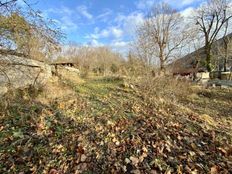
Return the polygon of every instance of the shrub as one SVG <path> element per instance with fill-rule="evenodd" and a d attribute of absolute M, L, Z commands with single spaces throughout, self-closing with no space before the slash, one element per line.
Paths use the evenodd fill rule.
<path fill-rule="evenodd" d="M 191 86 L 190 82 L 182 80 L 178 80 L 170 76 L 157 76 L 159 77 L 146 76 L 141 79 L 136 85 L 142 93 L 143 97 L 151 102 L 156 102 L 156 103 L 160 101 L 168 103 L 174 103 L 179 101 L 183 99 L 189 95 L 193 92 Z"/>

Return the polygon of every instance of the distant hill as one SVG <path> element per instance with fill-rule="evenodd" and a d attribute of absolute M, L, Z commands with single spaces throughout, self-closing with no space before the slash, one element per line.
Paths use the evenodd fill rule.
<path fill-rule="evenodd" d="M 171 64 L 171 69 L 172 73 L 191 73 L 197 71 L 206 71 L 206 69 L 203 65 L 205 60 L 206 55 L 205 57 L 204 47 L 201 48 L 175 61 Z M 224 47 L 224 43 L 223 41 L 224 37 L 222 38 L 217 40 L 213 43 L 212 50 L 212 55 L 217 55 L 218 49 L 216 48 L 220 48 L 219 49 Z M 228 64 L 230 68 L 232 65 L 232 55 L 230 52 Z M 228 34 L 230 35 L 224 36 L 226 37 L 230 40 L 232 41 L 232 33 Z M 199 64 L 197 69 L 195 68 L 196 64 L 196 60 L 199 60 Z"/>

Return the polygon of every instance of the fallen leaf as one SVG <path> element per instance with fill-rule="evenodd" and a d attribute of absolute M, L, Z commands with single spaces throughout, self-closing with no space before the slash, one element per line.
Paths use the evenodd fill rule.
<path fill-rule="evenodd" d="M 139 159 L 133 156 L 131 156 L 130 159 L 132 163 L 132 164 L 136 166 L 139 162 Z"/>
<path fill-rule="evenodd" d="M 224 154 L 226 156 L 227 155 L 227 151 L 224 149 L 220 147 L 217 149 Z"/>
<path fill-rule="evenodd" d="M 128 158 L 125 158 L 125 161 L 127 164 L 131 162 Z"/>
<path fill-rule="evenodd" d="M 140 170 L 134 170 L 132 171 L 131 172 L 131 173 L 136 174 L 140 174 L 141 173 Z"/>
<path fill-rule="evenodd" d="M 120 144 L 120 142 L 118 140 L 115 144 L 117 145 L 115 146 L 119 146 Z"/>
<path fill-rule="evenodd" d="M 212 168 L 211 166 L 210 174 L 217 174 L 218 172 L 218 168 L 215 164 Z"/>
<path fill-rule="evenodd" d="M 169 169 L 164 173 L 167 174 L 171 174 L 171 170 Z"/>
<path fill-rule="evenodd" d="M 182 174 L 182 167 L 183 166 L 179 165 L 177 171 L 178 174 Z"/>
<path fill-rule="evenodd" d="M 190 156 L 192 156 L 196 155 L 196 153 L 192 151 L 189 151 Z"/>
<path fill-rule="evenodd" d="M 87 156 L 83 154 L 81 156 L 81 162 L 85 162 L 87 158 Z"/>
<path fill-rule="evenodd" d="M 198 174 L 197 170 L 196 169 L 193 171 L 191 171 L 191 174 Z"/>
<path fill-rule="evenodd" d="M 59 174 L 59 172 L 55 169 L 51 169 L 49 173 L 50 174 Z"/>
<path fill-rule="evenodd" d="M 139 161 L 142 162 L 143 162 L 144 158 L 146 158 L 148 156 L 147 153 L 143 153 L 139 158 Z"/>
<path fill-rule="evenodd" d="M 151 170 L 150 173 L 153 174 L 158 174 L 156 170 Z"/>
<path fill-rule="evenodd" d="M 79 146 L 77 149 L 77 153 L 80 154 L 84 154 L 84 150 L 82 146 Z"/>

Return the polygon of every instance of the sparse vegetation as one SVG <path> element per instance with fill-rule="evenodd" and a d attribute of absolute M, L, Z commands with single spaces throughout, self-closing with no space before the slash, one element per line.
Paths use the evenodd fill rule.
<path fill-rule="evenodd" d="M 220 93 L 209 89 L 204 90 L 192 87 L 185 82 L 168 79 L 157 79 L 149 85 L 140 84 L 131 81 L 128 83 L 127 79 L 116 77 L 95 77 L 88 79 L 83 83 L 79 84 L 63 81 L 52 82 L 52 86 L 57 85 L 56 91 L 67 92 L 62 96 L 58 95 L 51 98 L 47 97 L 46 91 L 34 91 L 32 96 L 31 89 L 18 90 L 6 95 L 1 106 L 1 156 L 0 160 L 5 162 L 1 164 L 0 169 L 1 173 L 16 173 L 25 172 L 48 173 L 52 171 L 63 173 L 91 172 L 96 173 L 134 172 L 139 171 L 143 173 L 158 172 L 190 173 L 196 171 L 206 173 L 215 170 L 222 173 L 231 173 L 231 150 L 232 132 L 231 128 L 232 120 L 228 117 L 232 112 L 231 107 L 231 90 L 220 90 Z"/>

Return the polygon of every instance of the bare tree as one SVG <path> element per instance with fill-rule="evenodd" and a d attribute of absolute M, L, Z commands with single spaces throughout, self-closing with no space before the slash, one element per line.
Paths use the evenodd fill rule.
<path fill-rule="evenodd" d="M 154 62 L 153 58 L 156 50 L 155 50 L 151 44 L 151 43 L 146 36 L 146 31 L 143 30 L 143 27 L 141 27 L 137 29 L 138 36 L 135 42 L 131 46 L 131 50 L 133 50 L 133 53 L 137 55 L 135 56 L 138 57 L 144 64 L 148 66 L 152 66 L 154 63 Z"/>
<path fill-rule="evenodd" d="M 59 29 L 52 20 L 44 19 L 40 12 L 33 9 L 29 3 L 28 4 L 26 0 L 22 0 L 26 7 L 20 8 L 18 7 L 17 0 L 12 1 L 8 0 L 4 0 L 6 1 L 1 1 L 0 12 L 0 47 L 1 51 L 6 52 L 8 51 L 10 55 L 13 53 L 19 55 L 20 52 L 25 57 L 29 58 L 33 58 L 33 54 L 35 53 L 35 49 L 37 49 L 37 52 L 40 52 L 40 55 L 46 55 L 46 58 L 50 58 L 53 52 L 59 50 L 59 43 L 64 37 L 63 33 Z M 38 47 L 34 49 L 33 47 Z"/>
<path fill-rule="evenodd" d="M 160 67 L 161 71 L 165 71 L 165 64 L 172 58 L 174 58 L 174 56 L 178 49 L 180 49 L 185 38 L 186 38 L 184 32 L 183 25 L 181 26 L 182 17 L 181 16 L 176 10 L 172 9 L 169 5 L 165 3 L 160 3 L 162 4 L 155 5 L 152 9 L 147 18 L 142 26 L 139 30 L 139 37 L 147 42 L 146 49 L 151 50 L 155 50 L 156 55 L 152 55 L 153 59 L 155 58 L 159 58 Z"/>
<path fill-rule="evenodd" d="M 14 3 L 18 0 L 0 0 L 0 7 L 1 11 L 6 10 L 11 8 L 13 4 L 16 4 Z"/>
<path fill-rule="evenodd" d="M 200 27 L 200 31 L 203 33 L 205 42 L 204 45 L 206 60 L 206 67 L 209 72 L 212 71 L 211 58 L 211 53 L 212 45 L 216 39 L 216 38 L 221 30 L 232 17 L 232 14 L 229 14 L 228 11 L 230 3 L 226 0 L 209 0 L 209 1 L 200 8 L 199 8 L 195 17 L 196 23 Z"/>
<path fill-rule="evenodd" d="M 102 47 L 82 46 L 78 45 L 74 45 L 72 44 L 65 48 L 65 49 L 62 54 L 57 61 L 70 61 L 76 64 L 81 71 L 87 73 L 92 71 L 98 74 L 105 75 L 108 73 L 115 73 L 117 72 L 122 61 L 121 55 L 115 52 L 111 49 L 108 47 L 102 46 Z"/>
<path fill-rule="evenodd" d="M 193 27 L 193 28 L 189 30 L 189 35 L 188 42 L 189 42 L 188 46 L 190 47 L 189 50 L 189 54 L 191 55 L 192 59 L 191 65 L 192 65 L 193 80 L 197 80 L 197 73 L 202 66 L 202 61 L 201 57 L 202 51 L 202 41 L 201 36 L 200 36 L 196 27 Z"/>

